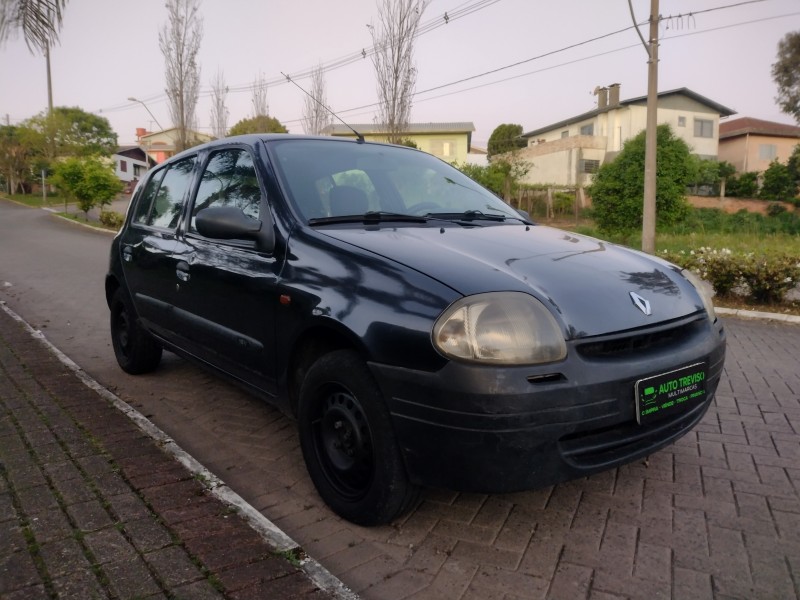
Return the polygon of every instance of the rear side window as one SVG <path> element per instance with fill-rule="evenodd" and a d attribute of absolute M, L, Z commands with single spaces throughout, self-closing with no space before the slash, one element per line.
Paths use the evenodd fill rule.
<path fill-rule="evenodd" d="M 188 187 L 191 183 L 196 157 L 190 157 L 177 162 L 155 174 L 149 179 L 135 210 L 133 221 L 138 224 L 170 229 L 176 228 Z"/>
<path fill-rule="evenodd" d="M 146 225 L 147 223 L 155 195 L 159 188 L 162 179 L 167 169 L 162 169 L 150 177 L 141 193 L 141 196 L 136 206 L 134 215 L 133 222 L 137 224 Z"/>
<path fill-rule="evenodd" d="M 199 211 L 211 207 L 232 206 L 241 209 L 246 216 L 258 220 L 260 211 L 261 192 L 252 158 L 247 150 L 236 148 L 228 148 L 213 153 L 203 173 L 192 212 L 191 230 L 195 232 L 194 218 Z"/>

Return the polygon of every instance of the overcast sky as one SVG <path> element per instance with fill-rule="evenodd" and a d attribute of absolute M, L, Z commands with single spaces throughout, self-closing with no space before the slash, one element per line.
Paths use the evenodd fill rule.
<path fill-rule="evenodd" d="M 594 88 L 620 82 L 622 99 L 647 95 L 646 53 L 634 29 L 630 14 L 627 0 L 431 0 L 421 20 L 429 31 L 417 37 L 415 55 L 418 77 L 411 122 L 474 122 L 473 144 L 484 147 L 493 129 L 501 123 L 519 123 L 527 132 L 592 109 L 596 101 Z M 202 92 L 208 92 L 213 74 L 222 68 L 228 87 L 229 126 L 252 115 L 252 84 L 260 72 L 271 85 L 268 89 L 269 112 L 295 133 L 302 133 L 303 92 L 282 80 L 281 73 L 298 74 L 321 62 L 326 65 L 370 49 L 372 42 L 367 25 L 377 19 L 376 0 L 201 0 L 204 35 L 200 52 Z M 779 41 L 787 32 L 800 30 L 799 0 L 660 0 L 660 13 L 665 16 L 660 32 L 659 91 L 685 87 L 736 111 L 738 115 L 788 123 L 794 122 L 775 105 L 776 90 L 770 74 Z M 158 34 L 168 18 L 163 0 L 70 0 L 65 11 L 60 43 L 51 54 L 55 106 L 76 106 L 107 117 L 123 145 L 135 143 L 135 127 L 159 128 L 141 104 L 127 101 L 130 96 L 143 100 L 164 128 L 172 126 L 164 92 L 164 61 L 158 46 Z M 45 59 L 31 53 L 18 36 L 0 48 L 0 119 L 15 124 L 45 109 L 47 104 Z M 347 122 L 373 123 L 376 99 L 374 69 L 369 57 L 325 72 L 329 105 Z M 198 129 L 210 133 L 210 99 L 202 93 L 197 108 Z M 631 0 L 638 22 L 647 20 L 650 0 Z M 309 79 L 298 79 L 300 85 L 309 86 Z"/>

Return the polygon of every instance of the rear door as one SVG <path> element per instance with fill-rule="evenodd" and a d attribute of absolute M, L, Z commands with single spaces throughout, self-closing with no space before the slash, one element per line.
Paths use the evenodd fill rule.
<path fill-rule="evenodd" d="M 134 201 L 130 227 L 126 228 L 120 247 L 123 268 L 126 284 L 131 293 L 137 312 L 148 328 L 170 341 L 175 339 L 174 305 L 177 289 L 176 261 L 174 255 L 177 242 L 177 231 L 194 174 L 196 156 L 191 156 L 154 171 Z"/>

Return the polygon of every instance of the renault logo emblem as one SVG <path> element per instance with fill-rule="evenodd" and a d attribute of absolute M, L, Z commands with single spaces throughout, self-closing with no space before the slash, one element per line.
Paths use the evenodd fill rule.
<path fill-rule="evenodd" d="M 652 314 L 650 302 L 644 298 L 633 292 L 629 292 L 629 293 L 634 305 L 642 311 L 646 316 L 650 316 Z"/>

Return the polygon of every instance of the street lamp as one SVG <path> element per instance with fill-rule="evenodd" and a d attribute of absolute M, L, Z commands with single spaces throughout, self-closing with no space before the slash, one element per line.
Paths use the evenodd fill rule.
<path fill-rule="evenodd" d="M 134 102 L 141 103 L 153 119 L 158 127 L 159 127 L 159 129 L 163 131 L 163 128 L 150 110 L 144 102 L 144 101 L 138 99 L 134 97 L 128 97 L 128 101 Z"/>
<path fill-rule="evenodd" d="M 144 102 L 134 97 L 128 97 L 128 101 L 140 103 L 145 108 L 161 131 L 163 131 L 163 128 L 150 110 Z M 140 147 L 141 147 L 145 157 L 145 171 L 149 170 L 149 157 L 148 153 L 144 148 L 142 144 L 140 138 Z"/>

